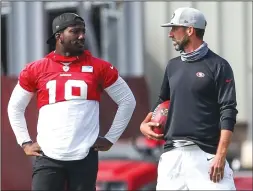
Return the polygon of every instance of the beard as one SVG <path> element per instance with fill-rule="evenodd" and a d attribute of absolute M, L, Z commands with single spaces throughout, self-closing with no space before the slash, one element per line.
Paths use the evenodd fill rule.
<path fill-rule="evenodd" d="M 176 52 L 177 51 L 184 51 L 184 47 L 188 45 L 190 41 L 189 36 L 188 36 L 185 34 L 183 38 L 181 40 L 177 40 L 173 39 Z"/>
<path fill-rule="evenodd" d="M 85 49 L 85 39 L 83 40 L 76 40 L 71 42 L 72 48 L 72 50 L 73 54 L 78 55 L 82 54 Z"/>
<path fill-rule="evenodd" d="M 64 49 L 64 51 L 70 55 L 71 56 L 78 56 L 82 54 L 85 49 L 85 39 L 83 40 L 74 40 L 66 42 L 64 39 L 62 39 L 61 44 L 63 45 Z"/>

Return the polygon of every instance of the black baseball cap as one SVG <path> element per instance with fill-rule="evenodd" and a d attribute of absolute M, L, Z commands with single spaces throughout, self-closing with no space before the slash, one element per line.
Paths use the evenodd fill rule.
<path fill-rule="evenodd" d="M 47 41 L 47 44 L 51 44 L 51 43 L 54 39 L 55 34 L 60 31 L 68 27 L 68 26 L 80 24 L 83 25 L 81 24 L 85 25 L 84 19 L 78 15 L 74 13 L 64 13 L 54 18 L 54 19 L 52 23 L 52 29 L 53 33 Z"/>

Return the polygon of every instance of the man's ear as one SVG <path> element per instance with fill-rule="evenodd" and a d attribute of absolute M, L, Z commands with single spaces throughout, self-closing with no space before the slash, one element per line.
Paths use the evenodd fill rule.
<path fill-rule="evenodd" d="M 194 28 L 193 27 L 189 27 L 187 30 L 188 37 L 189 36 L 191 36 L 194 32 Z"/>
<path fill-rule="evenodd" d="M 62 37 L 61 33 L 56 33 L 55 36 L 56 41 L 58 39 L 59 39 L 61 43 L 63 41 L 63 37 Z"/>
<path fill-rule="evenodd" d="M 59 39 L 60 37 L 60 33 L 56 33 L 55 35 L 55 39 Z"/>

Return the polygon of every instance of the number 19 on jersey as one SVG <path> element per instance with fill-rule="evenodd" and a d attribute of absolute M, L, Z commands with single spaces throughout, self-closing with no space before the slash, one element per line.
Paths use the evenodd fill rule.
<path fill-rule="evenodd" d="M 61 90 L 64 91 L 64 99 L 66 100 L 83 99 L 87 99 L 88 86 L 86 82 L 81 80 L 67 80 L 64 85 L 64 89 Z M 50 80 L 46 85 L 46 87 L 49 91 L 49 104 L 57 103 L 56 102 L 56 95 L 57 81 L 55 80 Z M 80 88 L 80 95 L 73 95 L 72 93 L 72 89 L 73 87 L 77 87 Z"/>

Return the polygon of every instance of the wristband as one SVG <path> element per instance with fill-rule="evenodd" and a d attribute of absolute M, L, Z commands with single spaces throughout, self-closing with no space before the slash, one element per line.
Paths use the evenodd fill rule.
<path fill-rule="evenodd" d="M 27 141 L 22 143 L 22 147 L 27 144 L 30 144 L 34 142 L 32 141 Z"/>

